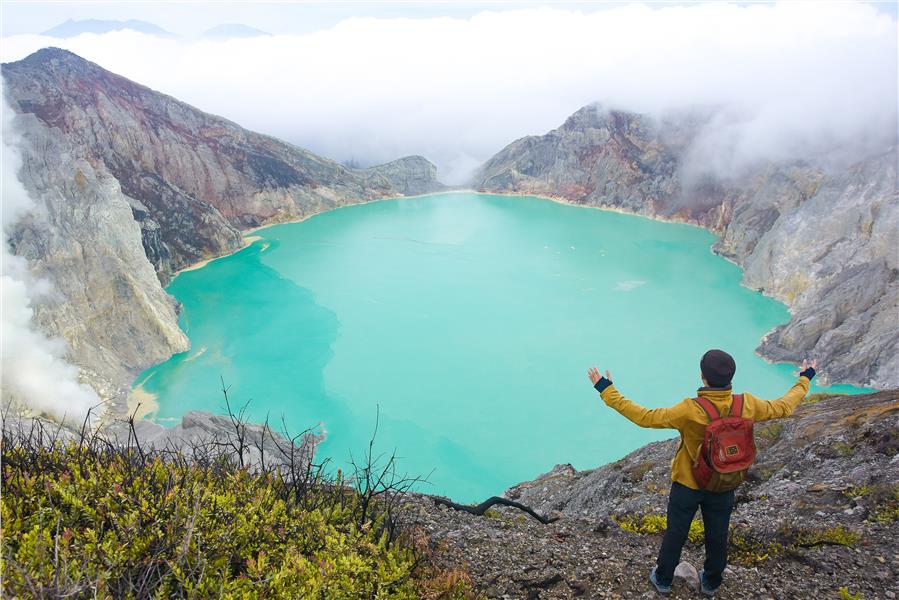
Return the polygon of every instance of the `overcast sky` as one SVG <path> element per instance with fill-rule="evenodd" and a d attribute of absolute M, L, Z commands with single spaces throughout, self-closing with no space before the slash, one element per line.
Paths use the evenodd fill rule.
<path fill-rule="evenodd" d="M 228 23 L 239 23 L 275 34 L 302 34 L 332 27 L 341 21 L 352 17 L 403 18 L 432 18 L 439 17 L 468 18 L 485 10 L 505 11 L 541 5 L 577 9 L 590 12 L 625 4 L 625 2 L 557 2 L 553 1 L 531 2 L 471 2 L 460 0 L 449 2 L 341 2 L 271 2 L 257 1 L 201 3 L 172 1 L 160 2 L 62 2 L 4 1 L 2 35 L 41 33 L 66 20 L 97 19 L 119 20 L 136 19 L 151 22 L 174 34 L 187 37 L 196 36 L 217 25 Z"/>
<path fill-rule="evenodd" d="M 756 160 L 800 158 L 813 150 L 851 155 L 895 140 L 897 91 L 895 3 L 765 3 L 743 4 L 505 3 L 16 3 L 2 2 L 3 61 L 16 60 L 48 44 L 66 48 L 113 71 L 257 131 L 274 135 L 339 160 L 355 159 L 367 165 L 409 154 L 422 154 L 437 163 L 444 182 L 463 183 L 475 166 L 518 136 L 548 132 L 583 105 L 597 101 L 613 107 L 656 113 L 679 107 L 724 106 L 727 115 L 703 143 L 711 154 L 707 163 L 724 172 Z M 141 19 L 183 37 L 172 40 L 125 32 L 60 39 L 34 35 L 69 19 Z M 213 41 L 195 39 L 201 32 L 223 23 L 239 23 L 277 34 L 270 37 Z"/>

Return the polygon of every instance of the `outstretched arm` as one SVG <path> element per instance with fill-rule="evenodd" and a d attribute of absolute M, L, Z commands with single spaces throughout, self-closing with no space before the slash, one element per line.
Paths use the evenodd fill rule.
<path fill-rule="evenodd" d="M 816 360 L 812 360 L 811 365 L 807 360 L 803 360 L 801 372 L 797 381 L 786 394 L 779 398 L 771 401 L 757 400 L 754 407 L 753 418 L 756 422 L 780 418 L 791 415 L 808 392 L 811 379 L 815 376 Z"/>
<path fill-rule="evenodd" d="M 598 369 L 591 367 L 588 371 L 588 376 L 606 404 L 637 425 L 648 428 L 670 428 L 679 429 L 688 418 L 687 408 L 683 402 L 670 408 L 648 409 L 627 399 L 616 389 L 611 380 L 611 375 L 607 369 L 604 377 L 600 377 Z"/>

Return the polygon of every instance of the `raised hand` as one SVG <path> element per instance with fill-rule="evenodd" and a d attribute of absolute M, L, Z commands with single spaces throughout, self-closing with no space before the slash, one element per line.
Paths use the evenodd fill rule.
<path fill-rule="evenodd" d="M 599 370 L 594 367 L 588 368 L 588 377 L 594 386 L 601 378 Z M 605 370 L 605 378 L 611 381 L 612 377 L 609 371 Z"/>
<path fill-rule="evenodd" d="M 814 358 L 810 363 L 807 358 L 802 361 L 801 368 L 798 375 L 802 376 L 803 374 L 807 375 L 810 379 L 814 377 L 814 374 L 817 369 L 817 362 Z M 813 369 L 812 373 L 806 373 L 809 368 Z"/>

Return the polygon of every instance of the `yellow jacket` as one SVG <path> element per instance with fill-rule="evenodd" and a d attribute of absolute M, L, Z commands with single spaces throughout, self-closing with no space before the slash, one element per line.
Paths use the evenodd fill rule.
<path fill-rule="evenodd" d="M 709 419 L 701 407 L 690 397 L 669 408 L 647 409 L 625 398 L 613 385 L 608 385 L 600 395 L 606 404 L 637 425 L 648 428 L 672 428 L 680 431 L 681 443 L 672 462 L 672 480 L 694 489 L 700 489 L 692 474 L 691 466 L 699 451 Z M 744 405 L 742 416 L 757 422 L 789 416 L 809 391 L 810 380 L 802 375 L 788 392 L 780 398 L 770 401 L 760 399 L 748 393 L 743 393 Z M 722 416 L 729 415 L 732 398 L 732 389 L 728 388 L 699 388 L 698 395 L 710 400 Z"/>

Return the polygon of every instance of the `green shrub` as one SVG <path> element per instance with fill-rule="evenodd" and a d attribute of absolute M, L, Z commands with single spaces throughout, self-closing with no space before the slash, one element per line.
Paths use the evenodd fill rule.
<path fill-rule="evenodd" d="M 899 484 L 891 486 L 880 486 L 872 491 L 872 495 L 874 504 L 869 519 L 870 520 L 886 524 L 896 522 L 899 518 Z"/>
<path fill-rule="evenodd" d="M 646 514 L 648 515 L 629 515 L 616 517 L 616 521 L 623 530 L 638 534 L 657 534 L 664 533 L 667 526 L 667 517 L 664 515 Z M 696 543 L 700 542 L 704 540 L 704 527 L 701 520 L 695 520 L 691 522 L 687 540 Z"/>
<path fill-rule="evenodd" d="M 856 594 L 852 594 L 847 587 L 841 587 L 839 590 L 839 596 L 840 600 L 863 600 L 863 596 L 860 592 Z"/>
<path fill-rule="evenodd" d="M 784 466 L 783 464 L 771 464 L 767 465 L 761 465 L 752 467 L 750 473 L 754 473 L 757 479 L 762 482 L 767 481 L 776 473 L 781 470 Z"/>
<path fill-rule="evenodd" d="M 832 450 L 840 457 L 848 457 L 853 455 L 854 451 L 853 447 L 849 444 L 844 442 L 836 442 L 831 445 Z"/>
<path fill-rule="evenodd" d="M 839 393 L 813 393 L 806 396 L 801 402 L 801 404 L 813 404 L 825 399 L 833 397 L 841 396 L 845 396 L 847 394 Z"/>
<path fill-rule="evenodd" d="M 641 481 L 647 473 L 651 470 L 655 463 L 652 461 L 645 461 L 625 470 L 626 475 L 626 479 L 632 483 L 635 483 Z"/>
<path fill-rule="evenodd" d="M 733 528 L 729 536 L 729 557 L 732 562 L 746 566 L 754 566 L 780 554 L 784 551 L 784 547 L 776 542 L 756 540 L 745 528 Z"/>
<path fill-rule="evenodd" d="M 848 498 L 854 499 L 859 498 L 865 496 L 869 494 L 873 491 L 873 487 L 869 485 L 863 485 L 859 486 L 851 486 L 843 491 L 842 494 Z"/>
<path fill-rule="evenodd" d="M 775 422 L 758 430 L 758 434 L 763 438 L 771 442 L 773 442 L 780 438 L 784 428 L 783 424 L 779 422 Z"/>
<path fill-rule="evenodd" d="M 838 545 L 850 547 L 854 546 L 861 538 L 860 534 L 842 525 L 820 529 L 786 529 L 785 534 L 795 540 L 796 545 L 805 547 L 825 544 Z"/>
<path fill-rule="evenodd" d="M 872 484 L 872 485 L 851 486 L 841 493 L 848 498 L 854 499 L 863 498 L 867 501 L 864 503 L 871 506 L 867 520 L 887 524 L 899 520 L 899 485 Z"/>
<path fill-rule="evenodd" d="M 770 541 L 761 541 L 752 536 L 748 529 L 741 527 L 733 527 L 728 537 L 729 555 L 732 562 L 746 566 L 754 566 L 784 552 L 784 546 L 778 542 Z M 614 519 L 623 530 L 637 534 L 659 534 L 664 533 L 667 523 L 666 515 L 648 514 L 646 515 L 631 515 L 619 516 Z M 694 520 L 691 524 L 687 539 L 693 543 L 700 543 L 704 541 L 704 527 L 701 520 Z"/>
<path fill-rule="evenodd" d="M 384 525 L 383 514 L 359 521 L 360 495 L 340 484 L 315 483 L 300 503 L 278 473 L 253 474 L 226 460 L 212 460 L 200 465 L 180 459 L 144 458 L 136 450 L 92 449 L 77 444 L 52 449 L 11 444 L 5 438 L 2 450 L 3 594 L 10 597 L 61 596 L 112 598 L 158 597 L 287 598 L 459 598 L 471 596 L 470 580 L 462 574 L 429 569 L 422 560 L 425 545 L 409 535 L 395 537 Z"/>

